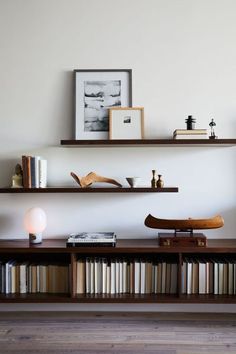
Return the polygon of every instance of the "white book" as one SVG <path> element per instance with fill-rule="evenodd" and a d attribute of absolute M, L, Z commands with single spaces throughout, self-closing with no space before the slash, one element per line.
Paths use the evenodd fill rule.
<path fill-rule="evenodd" d="M 219 295 L 222 295 L 223 293 L 223 287 L 224 283 L 222 282 L 224 282 L 223 278 L 224 274 L 224 263 L 221 263 L 220 261 L 219 266 Z"/>
<path fill-rule="evenodd" d="M 114 260 L 111 260 L 111 294 L 115 294 L 116 292 L 116 264 Z"/>
<path fill-rule="evenodd" d="M 108 260 L 104 259 L 102 261 L 102 292 L 104 295 L 107 291 L 107 261 Z"/>
<path fill-rule="evenodd" d="M 42 188 L 46 188 L 47 186 L 47 160 L 44 160 L 40 159 L 39 162 L 39 187 Z"/>
<path fill-rule="evenodd" d="M 127 283 L 127 262 L 125 259 L 123 262 L 123 293 L 127 293 L 128 284 Z"/>
<path fill-rule="evenodd" d="M 192 263 L 193 262 L 189 261 L 187 263 L 187 294 L 192 294 Z"/>
<path fill-rule="evenodd" d="M 219 266 L 217 262 L 215 260 L 214 265 L 214 294 L 217 295 L 219 294 Z"/>
<path fill-rule="evenodd" d="M 109 294 L 111 293 L 111 265 L 107 265 L 107 282 L 106 293 Z"/>
<path fill-rule="evenodd" d="M 102 261 L 103 260 L 99 259 L 98 268 L 98 293 L 101 294 L 102 292 Z"/>
<path fill-rule="evenodd" d="M 206 294 L 206 263 L 202 261 L 199 261 L 199 294 Z"/>
<path fill-rule="evenodd" d="M 39 178 L 39 162 L 41 158 L 39 157 L 41 156 L 34 156 L 35 168 L 35 187 L 38 188 L 40 187 Z"/>
<path fill-rule="evenodd" d="M 123 291 L 123 261 L 120 261 L 119 264 L 119 284 L 120 292 L 122 295 Z"/>
<path fill-rule="evenodd" d="M 197 134 L 195 135 L 191 134 L 193 135 L 175 135 L 172 137 L 176 140 L 188 140 L 195 139 L 199 140 L 197 139 L 203 140 L 201 139 L 208 140 L 208 135 L 206 134 Z"/>
<path fill-rule="evenodd" d="M 134 293 L 136 294 L 140 294 L 140 289 L 141 291 L 140 287 L 141 273 L 141 269 L 140 269 L 141 267 L 140 262 L 137 260 L 135 260 L 134 263 Z"/>
<path fill-rule="evenodd" d="M 99 292 L 99 281 L 98 277 L 99 267 L 99 261 L 96 257 L 94 264 L 94 274 L 95 282 L 95 286 L 94 290 L 95 294 L 98 294 Z"/>
<path fill-rule="evenodd" d="M 119 260 L 116 260 L 116 264 L 115 268 L 116 272 L 115 278 L 116 282 L 116 294 L 119 294 L 120 292 L 120 276 L 119 272 L 120 272 Z"/>
<path fill-rule="evenodd" d="M 91 269 L 90 258 L 86 258 L 86 293 L 89 294 L 90 294 L 91 288 Z"/>
<path fill-rule="evenodd" d="M 131 293 L 130 284 L 130 265 L 131 264 L 127 263 L 127 293 L 131 294 L 129 293 Z"/>
<path fill-rule="evenodd" d="M 77 294 L 84 294 L 85 292 L 85 261 L 81 259 L 77 261 Z"/>
<path fill-rule="evenodd" d="M 27 263 L 23 263 L 21 264 L 20 265 L 20 293 L 27 293 Z"/>
<path fill-rule="evenodd" d="M 140 278 L 141 276 L 140 285 L 140 292 L 141 294 L 145 294 L 146 292 L 146 262 L 143 260 L 141 260 L 140 269 L 141 273 Z"/>
<path fill-rule="evenodd" d="M 95 292 L 95 267 L 94 263 L 95 265 L 94 259 L 90 261 L 90 294 L 94 294 Z"/>

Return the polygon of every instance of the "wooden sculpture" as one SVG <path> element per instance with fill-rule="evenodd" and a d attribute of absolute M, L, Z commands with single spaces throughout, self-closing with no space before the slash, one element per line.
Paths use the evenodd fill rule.
<path fill-rule="evenodd" d="M 159 245 L 162 246 L 182 246 L 180 247 L 187 246 L 189 247 L 194 246 L 202 247 L 206 246 L 207 240 L 205 235 L 201 233 L 193 233 L 193 230 L 211 229 L 223 227 L 224 223 L 222 216 L 218 215 L 214 217 L 207 219 L 191 219 L 193 218 L 185 219 L 162 219 L 156 218 L 149 214 L 146 218 L 144 223 L 148 227 L 158 229 L 163 229 L 174 230 L 174 233 L 159 233 Z"/>
<path fill-rule="evenodd" d="M 117 186 L 118 187 L 122 187 L 122 185 L 115 180 L 113 179 L 97 175 L 96 173 L 92 172 L 91 172 L 87 175 L 83 177 L 78 176 L 78 175 L 73 172 L 71 172 L 71 175 L 74 179 L 81 187 L 82 188 L 86 188 L 90 186 L 94 183 L 96 182 L 100 182 L 112 184 Z"/>
<path fill-rule="evenodd" d="M 212 218 L 204 219 L 191 219 L 193 218 L 185 219 L 163 219 L 155 218 L 150 214 L 146 217 L 145 222 L 145 224 L 147 227 L 159 229 L 169 229 L 185 231 L 185 232 L 191 230 L 210 229 L 219 228 L 223 226 L 224 222 L 223 218 L 219 215 L 216 216 Z"/>

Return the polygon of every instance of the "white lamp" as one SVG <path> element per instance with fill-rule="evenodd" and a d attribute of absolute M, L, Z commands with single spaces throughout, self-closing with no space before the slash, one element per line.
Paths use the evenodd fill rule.
<path fill-rule="evenodd" d="M 42 241 L 42 233 L 45 229 L 47 224 L 47 219 L 44 210 L 38 207 L 33 207 L 27 211 L 24 217 L 24 225 L 27 232 L 28 230 L 29 236 L 29 242 L 33 244 L 41 243 Z"/>

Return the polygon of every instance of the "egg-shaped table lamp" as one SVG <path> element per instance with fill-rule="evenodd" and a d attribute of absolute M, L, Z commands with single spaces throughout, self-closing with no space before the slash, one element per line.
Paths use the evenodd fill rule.
<path fill-rule="evenodd" d="M 42 233 L 45 229 L 47 224 L 47 219 L 44 210 L 38 207 L 33 207 L 26 212 L 24 218 L 24 225 L 26 230 L 29 234 L 29 242 L 32 244 L 37 244 L 42 242 Z"/>

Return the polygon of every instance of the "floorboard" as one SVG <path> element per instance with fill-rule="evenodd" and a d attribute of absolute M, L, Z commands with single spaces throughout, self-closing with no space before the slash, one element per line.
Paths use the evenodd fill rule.
<path fill-rule="evenodd" d="M 48 312 L 2 312 L 0 316 L 0 354 L 14 353 L 31 354 L 35 353 L 46 354 L 72 354 L 76 353 L 85 354 L 93 353 L 102 354 L 139 354 L 143 353 L 160 354 L 236 354 L 236 314 L 218 314 L 144 313 L 137 314 L 133 313 L 90 313 L 64 312 L 60 313 Z"/>

